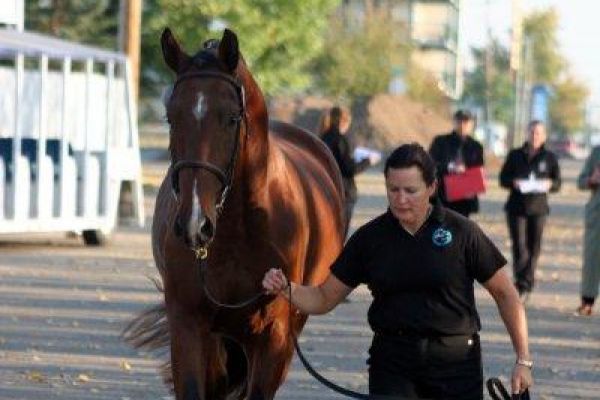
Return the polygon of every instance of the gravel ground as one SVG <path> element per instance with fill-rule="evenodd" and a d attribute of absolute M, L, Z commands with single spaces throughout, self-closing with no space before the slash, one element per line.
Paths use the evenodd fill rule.
<path fill-rule="evenodd" d="M 120 340 L 119 332 L 131 316 L 159 298 L 148 277 L 156 275 L 150 254 L 149 230 L 122 227 L 114 234 L 110 245 L 99 249 L 84 247 L 78 238 L 49 235 L 30 237 L 3 237 L 0 243 L 0 399 L 62 399 L 69 400 L 98 399 L 171 399 L 156 371 L 158 361 L 129 347 Z M 563 162 L 565 185 L 561 193 L 552 198 L 552 213 L 545 236 L 537 287 L 528 305 L 532 353 L 536 361 L 534 399 L 600 399 L 600 318 L 577 318 L 572 313 L 578 303 L 582 234 L 582 207 L 587 197 L 575 189 L 574 180 L 581 163 Z M 359 288 L 351 296 L 351 302 L 342 304 L 333 312 L 325 316 L 311 318 L 301 338 L 304 351 L 318 369 L 334 381 L 365 392 L 367 380 L 365 364 L 371 334 L 366 322 L 366 311 L 371 298 L 365 288 Z M 486 376 L 500 376 L 506 383 L 514 360 L 509 340 L 492 300 L 486 292 L 478 288 L 477 297 L 483 325 L 482 340 Z M 482 212 L 475 218 L 510 260 L 509 244 L 502 207 L 506 194 L 497 188 L 495 176 L 491 176 L 488 192 L 482 201 Z M 386 205 L 381 174 L 377 171 L 369 171 L 359 177 L 360 198 L 353 223 L 356 227 L 382 212 Z M 342 397 L 322 387 L 305 372 L 295 359 L 287 380 L 276 399 L 338 399 Z M 163 173 L 165 164 L 154 163 L 145 167 L 146 178 L 153 182 Z M 153 196 L 149 195 L 146 203 L 150 215 L 153 205 Z"/>

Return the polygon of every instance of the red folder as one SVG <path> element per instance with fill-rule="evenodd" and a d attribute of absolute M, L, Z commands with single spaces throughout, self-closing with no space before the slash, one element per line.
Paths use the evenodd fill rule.
<path fill-rule="evenodd" d="M 474 167 L 466 169 L 463 174 L 450 174 L 443 176 L 444 184 L 447 201 L 454 201 L 472 198 L 481 193 L 484 193 L 486 189 L 484 171 L 482 167 Z"/>

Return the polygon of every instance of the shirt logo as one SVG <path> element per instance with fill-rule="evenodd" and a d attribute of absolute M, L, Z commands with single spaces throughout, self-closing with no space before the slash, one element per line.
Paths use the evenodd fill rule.
<path fill-rule="evenodd" d="M 547 168 L 547 165 L 545 161 L 541 161 L 539 164 L 539 171 L 542 173 L 546 172 Z"/>
<path fill-rule="evenodd" d="M 445 247 L 449 245 L 452 241 L 453 239 L 452 233 L 450 231 L 440 227 L 441 228 L 438 228 L 433 232 L 432 239 L 433 244 L 439 247 Z"/>

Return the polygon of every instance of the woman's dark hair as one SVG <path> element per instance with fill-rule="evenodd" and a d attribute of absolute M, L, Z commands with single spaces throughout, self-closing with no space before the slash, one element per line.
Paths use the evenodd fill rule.
<path fill-rule="evenodd" d="M 348 129 L 350 125 L 351 121 L 351 116 L 349 111 L 341 106 L 336 105 L 328 109 L 323 111 L 319 125 L 318 129 L 320 137 L 326 133 L 332 130 L 336 130 L 341 133 L 345 133 Z"/>
<path fill-rule="evenodd" d="M 332 107 L 329 114 L 330 122 L 330 126 L 331 128 L 340 129 L 340 125 L 342 116 L 342 111 L 340 107 L 336 106 Z"/>
<path fill-rule="evenodd" d="M 424 181 L 429 186 L 434 183 L 436 176 L 436 168 L 435 163 L 431 157 L 421 145 L 417 143 L 411 143 L 409 144 L 404 144 L 394 150 L 387 159 L 384 168 L 384 173 L 387 177 L 388 170 L 392 168 L 396 169 L 405 168 L 409 168 L 415 166 L 420 170 Z"/>

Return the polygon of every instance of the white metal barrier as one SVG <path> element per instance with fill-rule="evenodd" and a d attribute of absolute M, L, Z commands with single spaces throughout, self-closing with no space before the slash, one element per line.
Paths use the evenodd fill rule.
<path fill-rule="evenodd" d="M 0 28 L 0 233 L 67 231 L 83 232 L 88 243 L 94 243 L 114 228 L 122 185 L 127 182 L 132 189 L 135 218 L 140 226 L 144 224 L 143 197 L 135 103 L 132 97 L 130 66 L 125 55 L 60 40 L 34 33 Z"/>

